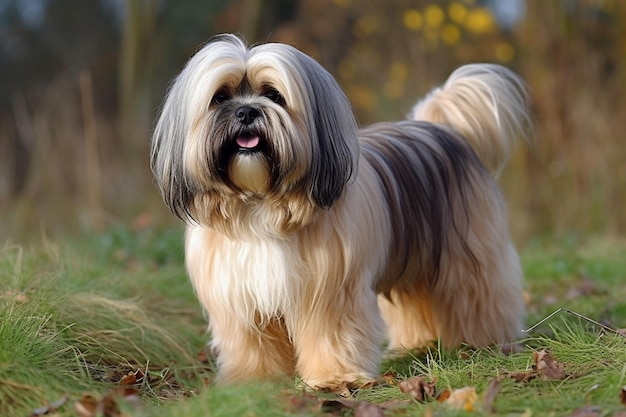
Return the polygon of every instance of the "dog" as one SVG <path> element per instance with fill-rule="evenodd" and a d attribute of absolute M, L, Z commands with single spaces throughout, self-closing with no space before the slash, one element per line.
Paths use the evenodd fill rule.
<path fill-rule="evenodd" d="M 514 142 L 528 135 L 530 123 L 527 88 L 521 78 L 506 68 L 493 64 L 471 64 L 458 68 L 445 83 L 416 104 L 408 120 L 375 124 L 359 131 L 349 101 L 334 78 L 316 60 L 287 44 L 267 43 L 251 47 L 239 36 L 227 34 L 214 37 L 190 59 L 169 88 L 154 129 L 151 147 L 151 168 L 163 199 L 173 213 L 186 222 L 185 263 L 195 291 L 208 316 L 211 346 L 217 357 L 218 382 L 229 383 L 297 374 L 308 386 L 319 389 L 358 384 L 376 378 L 385 340 L 390 351 L 421 347 L 438 340 L 446 349 L 465 344 L 477 347 L 514 341 L 521 333 L 524 311 L 521 264 L 510 238 L 504 201 L 494 178 L 504 166 Z"/>

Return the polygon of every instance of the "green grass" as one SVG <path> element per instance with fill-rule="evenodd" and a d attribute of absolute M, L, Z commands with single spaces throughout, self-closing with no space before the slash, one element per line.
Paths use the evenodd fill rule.
<path fill-rule="evenodd" d="M 225 387 L 211 385 L 215 367 L 198 357 L 206 342 L 205 322 L 183 268 L 182 231 L 146 229 L 136 231 L 121 228 L 63 243 L 45 241 L 31 248 L 8 244 L 0 249 L 0 416 L 27 416 L 40 407 L 68 398 L 57 410 L 51 410 L 59 416 L 75 416 L 74 405 L 87 393 L 100 400 L 120 388 L 120 377 L 139 368 L 144 376 L 135 386 L 142 406 L 116 399 L 116 403 L 129 416 L 267 416 L 355 415 L 353 407 L 324 408 L 322 402 L 333 395 L 304 393 L 298 380 Z M 572 238 L 555 241 L 534 241 L 521 253 L 527 278 L 529 328 L 559 308 L 575 311 L 575 315 L 564 310 L 539 324 L 521 343 L 527 350 L 506 356 L 497 348 L 474 350 L 464 348 L 450 352 L 438 349 L 384 361 L 382 372 L 394 372 L 388 383 L 354 393 L 357 401 L 380 403 L 396 400 L 385 412 L 386 416 L 457 415 L 490 415 L 481 405 L 492 379 L 499 378 L 499 391 L 492 404 L 496 416 L 561 416 L 588 405 L 600 406 L 604 417 L 626 410 L 620 402 L 620 391 L 626 383 L 626 338 L 603 330 L 600 325 L 626 328 L 626 286 L 620 284 L 626 276 L 626 245 L 609 241 L 583 242 Z M 423 402 L 413 401 L 397 387 L 402 380 L 419 376 L 436 383 L 437 392 L 473 386 L 478 396 L 472 412 L 456 410 L 433 399 Z M 567 376 L 558 382 L 537 378 L 517 383 L 509 374 L 530 371 L 534 364 L 532 352 L 547 349 L 563 365 Z"/>

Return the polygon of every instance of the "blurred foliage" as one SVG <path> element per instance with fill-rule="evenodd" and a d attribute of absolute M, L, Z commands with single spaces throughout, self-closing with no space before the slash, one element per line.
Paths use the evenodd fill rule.
<path fill-rule="evenodd" d="M 513 231 L 520 241 L 537 234 L 593 233 L 622 236 L 626 230 L 626 165 L 624 160 L 622 127 L 626 104 L 626 3 L 618 0 L 558 0 L 547 2 L 516 0 L 395 0 L 383 2 L 360 0 L 90 0 L 0 0 L 0 185 L 0 238 L 19 237 L 30 231 L 53 233 L 99 228 L 150 213 L 155 224 L 172 221 L 153 187 L 148 165 L 148 148 L 152 123 L 170 79 L 181 69 L 187 59 L 214 34 L 222 32 L 240 32 L 252 43 L 274 40 L 293 44 L 318 60 L 334 75 L 350 97 L 360 123 L 403 118 L 413 103 L 462 63 L 481 61 L 502 63 L 521 73 L 531 88 L 536 124 L 536 143 L 519 149 L 501 180 L 509 204 Z"/>

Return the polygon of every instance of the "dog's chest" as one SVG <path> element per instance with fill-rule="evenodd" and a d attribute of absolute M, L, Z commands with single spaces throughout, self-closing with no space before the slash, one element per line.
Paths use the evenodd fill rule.
<path fill-rule="evenodd" d="M 212 304 L 217 304 L 244 319 L 252 321 L 284 315 L 298 304 L 301 292 L 302 271 L 300 257 L 294 245 L 284 241 L 261 240 L 255 241 L 230 240 L 218 234 L 199 230 L 189 230 L 187 238 L 187 265 L 191 280 L 198 295 L 209 310 Z"/>

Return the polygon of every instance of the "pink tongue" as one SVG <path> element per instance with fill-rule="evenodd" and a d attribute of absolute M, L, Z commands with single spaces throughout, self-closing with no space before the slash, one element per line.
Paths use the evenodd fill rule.
<path fill-rule="evenodd" d="M 259 140 L 260 140 L 258 136 L 241 136 L 237 137 L 236 142 L 241 148 L 253 148 L 259 145 Z"/>

